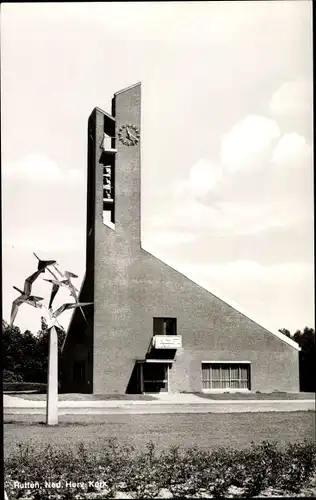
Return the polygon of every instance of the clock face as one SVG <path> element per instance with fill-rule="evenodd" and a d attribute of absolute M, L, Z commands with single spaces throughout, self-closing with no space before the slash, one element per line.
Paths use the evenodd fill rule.
<path fill-rule="evenodd" d="M 139 129 L 135 126 L 132 124 L 123 124 L 119 129 L 118 134 L 118 138 L 124 145 L 129 146 L 134 146 L 138 144 L 139 142 L 140 136 Z"/>

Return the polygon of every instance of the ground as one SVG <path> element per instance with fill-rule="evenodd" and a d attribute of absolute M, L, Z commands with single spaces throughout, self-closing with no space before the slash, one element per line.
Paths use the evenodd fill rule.
<path fill-rule="evenodd" d="M 316 395 L 313 393 L 307 393 L 303 392 L 297 393 L 273 392 L 269 393 L 255 393 L 251 392 L 247 393 L 240 393 L 195 393 L 191 396 L 213 400 L 296 400 L 313 399 Z M 163 396 L 158 394 L 154 396 L 141 394 L 116 394 L 91 394 L 71 393 L 69 394 L 58 394 L 59 401 L 86 401 L 115 400 L 138 401 L 151 401 Z M 11 396 L 33 401 L 46 401 L 46 394 L 33 392 L 16 392 L 14 393 L 6 393 Z M 190 393 L 180 393 L 183 395 L 190 395 Z"/>
<path fill-rule="evenodd" d="M 120 443 L 128 443 L 133 445 L 138 449 L 144 449 L 146 443 L 152 440 L 159 450 L 173 445 L 178 445 L 182 448 L 197 446 L 203 448 L 208 448 L 217 446 L 241 448 L 247 446 L 252 441 L 257 443 L 263 440 L 275 440 L 281 444 L 305 439 L 315 439 L 315 413 L 308 411 L 303 412 L 229 413 L 153 414 L 138 414 L 130 415 L 126 414 L 88 415 L 64 415 L 60 416 L 58 427 L 45 427 L 43 415 L 8 415 L 4 417 L 4 453 L 6 457 L 15 451 L 18 442 L 30 442 L 34 445 L 41 447 L 48 443 L 64 446 L 75 446 L 81 441 L 94 447 L 102 446 L 109 437 L 117 437 Z"/>

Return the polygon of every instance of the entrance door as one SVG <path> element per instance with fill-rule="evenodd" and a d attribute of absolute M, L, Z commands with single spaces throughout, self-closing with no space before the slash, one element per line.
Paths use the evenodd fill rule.
<path fill-rule="evenodd" d="M 76 390 L 83 390 L 83 388 L 85 381 L 85 370 L 86 366 L 85 365 L 85 361 L 75 361 L 73 365 L 73 380 Z"/>
<path fill-rule="evenodd" d="M 169 366 L 165 363 L 142 363 L 143 375 L 143 392 L 147 393 L 168 392 Z"/>

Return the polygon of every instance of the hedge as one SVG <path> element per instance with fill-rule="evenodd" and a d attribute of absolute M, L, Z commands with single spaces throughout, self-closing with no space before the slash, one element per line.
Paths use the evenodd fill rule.
<path fill-rule="evenodd" d="M 22 379 L 21 375 L 17 374 L 14 372 L 9 370 L 3 369 L 2 374 L 3 381 L 6 382 L 12 383 L 15 382 L 23 382 L 23 377 Z"/>
<path fill-rule="evenodd" d="M 316 443 L 306 441 L 280 446 L 275 443 L 263 442 L 258 445 L 253 444 L 246 449 L 238 450 L 223 448 L 204 450 L 193 448 L 181 451 L 178 447 L 172 447 L 158 453 L 151 442 L 143 452 L 136 452 L 132 446 L 119 445 L 116 439 L 110 439 L 99 452 L 87 447 L 82 443 L 76 448 L 62 449 L 49 445 L 41 450 L 22 444 L 18 445 L 16 454 L 12 455 L 5 463 L 5 488 L 10 499 L 23 498 L 35 499 L 106 498 L 115 498 L 118 494 L 122 498 L 177 498 L 190 497 L 194 495 L 219 498 L 235 492 L 234 496 L 251 497 L 256 496 L 270 488 L 277 490 L 277 495 L 283 492 L 297 494 L 310 483 L 316 472 Z M 14 480 L 22 484 L 32 481 L 33 487 L 21 489 L 14 487 Z"/>
<path fill-rule="evenodd" d="M 42 390 L 46 390 L 46 384 L 42 383 L 22 382 L 3 382 L 3 392 L 10 391 L 21 391 L 38 390 L 38 391 Z"/>

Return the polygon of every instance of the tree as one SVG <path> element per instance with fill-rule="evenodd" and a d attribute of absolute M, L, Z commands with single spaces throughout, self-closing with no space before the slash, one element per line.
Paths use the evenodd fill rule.
<path fill-rule="evenodd" d="M 291 335 L 290 331 L 285 328 L 281 329 L 279 329 L 279 332 L 287 336 L 287 337 L 291 337 Z"/>
<path fill-rule="evenodd" d="M 311 328 L 305 327 L 302 333 L 300 330 L 299 330 L 294 333 L 293 338 L 299 345 L 301 348 L 299 355 L 300 381 L 300 390 L 306 392 L 316 392 L 316 362 L 315 339 L 315 330 Z"/>
<path fill-rule="evenodd" d="M 305 392 L 316 392 L 316 368 L 315 330 L 306 326 L 303 331 L 297 330 L 292 336 L 287 328 L 278 330 L 293 339 L 301 347 L 301 351 L 299 353 L 299 363 L 300 385 L 300 391 Z"/>
<path fill-rule="evenodd" d="M 48 346 L 49 334 L 47 324 L 44 318 L 41 318 L 41 330 L 35 335 L 27 329 L 23 334 L 17 326 L 10 327 L 6 322 L 2 321 L 2 339 L 3 361 L 3 369 L 11 373 L 11 379 L 14 373 L 18 378 L 22 378 L 26 382 L 33 382 L 46 383 L 47 379 L 48 355 Z M 60 328 L 56 328 L 58 336 L 58 341 L 59 355 L 66 334 L 65 330 Z"/>

